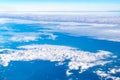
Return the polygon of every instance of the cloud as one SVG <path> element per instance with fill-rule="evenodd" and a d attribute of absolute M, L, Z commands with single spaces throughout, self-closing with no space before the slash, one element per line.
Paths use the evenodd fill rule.
<path fill-rule="evenodd" d="M 111 71 L 107 72 L 113 74 L 120 73 L 120 68 L 113 68 L 109 70 Z"/>
<path fill-rule="evenodd" d="M 101 70 L 97 70 L 95 73 L 99 76 L 102 78 L 100 79 L 111 80 L 120 80 L 120 77 L 117 77 L 111 74 L 117 74 L 115 73 L 120 72 L 120 69 L 117 70 L 117 68 L 113 68 L 112 70 L 106 72 Z"/>
<path fill-rule="evenodd" d="M 16 32 L 15 29 L 11 28 L 8 26 L 0 26 L 0 32 L 1 30 L 0 37 L 0 43 L 4 43 L 6 44 L 8 42 L 24 42 L 35 41 L 41 39 L 41 40 L 48 39 L 55 40 L 55 39 L 60 36 L 54 34 L 54 32 L 57 32 L 66 34 L 66 35 L 78 37 L 83 36 L 87 36 L 91 38 L 102 40 L 106 40 L 111 41 L 120 42 L 120 21 L 119 23 L 120 17 L 110 16 L 105 17 L 103 16 L 88 16 L 82 15 L 84 16 L 77 15 L 73 15 L 73 14 L 68 16 L 64 15 L 39 15 L 39 13 L 30 16 L 23 13 L 21 16 L 21 14 L 17 14 L 7 15 L 7 17 L 12 17 L 10 18 L 1 18 L 0 20 L 0 24 L 3 25 L 9 23 L 25 24 L 29 25 L 31 24 L 35 24 L 40 25 L 38 24 L 42 24 L 45 26 L 40 26 L 41 29 L 41 27 L 44 29 L 37 30 L 40 32 L 34 32 L 36 31 L 30 32 Z M 18 46 L 19 50 L 5 49 L 1 49 L 5 47 L 0 46 L 0 56 L 0 64 L 4 66 L 8 66 L 11 61 L 24 61 L 41 60 L 45 60 L 53 62 L 58 62 L 58 65 L 64 65 L 64 63 L 66 60 L 70 60 L 69 61 L 67 64 L 68 68 L 66 71 L 66 75 L 69 75 L 67 76 L 74 74 L 70 71 L 75 70 L 79 70 L 79 73 L 81 73 L 87 70 L 92 67 L 99 66 L 103 66 L 109 63 L 112 63 L 112 59 L 110 61 L 109 58 L 116 58 L 111 52 L 107 51 L 99 50 L 99 51 L 95 53 L 86 51 L 78 50 L 78 49 L 66 46 L 52 45 L 27 45 L 25 46 Z M 118 68 L 113 68 L 107 72 L 100 70 L 96 71 L 95 73 L 99 76 L 106 79 L 110 78 L 114 80 L 119 80 L 120 78 L 116 77 L 111 74 L 115 74 L 120 72 L 120 70 Z M 27 19 L 27 15 L 29 18 L 29 20 Z M 14 15 L 16 17 L 13 19 Z M 31 26 L 34 27 L 36 26 Z M 19 15 L 19 19 L 18 17 Z"/>
<path fill-rule="evenodd" d="M 77 70 L 81 69 L 80 70 L 79 72 L 81 73 L 85 71 L 91 67 L 97 66 L 99 65 L 104 66 L 106 64 L 111 62 L 112 61 L 107 59 L 110 58 L 115 58 L 112 53 L 107 51 L 103 51 L 101 50 L 95 53 L 79 50 L 75 48 L 65 46 L 53 45 L 26 45 L 24 46 L 18 46 L 19 50 L 17 50 L 7 49 L 8 54 L 6 53 L 0 54 L 0 64 L 4 66 L 8 66 L 9 64 L 9 62 L 14 61 L 24 61 L 41 60 L 45 60 L 53 62 L 56 61 L 59 63 L 63 62 L 63 63 L 67 60 L 69 60 L 68 65 L 67 64 L 68 68 L 68 69 L 66 73 L 68 74 L 70 70 Z M 4 51 L 4 49 L 1 49 L 0 51 Z"/>
<path fill-rule="evenodd" d="M 28 36 L 22 35 L 24 36 L 18 35 L 20 36 L 15 36 L 11 37 L 10 41 L 11 39 L 11 41 L 20 42 L 26 42 L 33 41 L 37 40 L 38 36 Z"/>
<path fill-rule="evenodd" d="M 34 32 L 13 32 L 15 31 L 9 32 L 10 31 L 6 32 L 1 32 L 0 39 L 0 43 L 4 43 L 12 41 L 13 42 L 24 42 L 37 41 L 39 39 L 43 40 L 47 39 L 50 40 L 48 39 L 52 40 L 55 40 L 57 37 L 58 36 L 52 33 L 44 32 L 36 32 L 38 33 Z"/>
<path fill-rule="evenodd" d="M 3 18 L 0 20 L 1 22 L 1 24 L 7 23 L 11 23 L 26 24 L 35 24 L 33 23 L 42 24 L 46 24 L 44 25 L 46 26 L 41 26 L 40 27 L 46 28 L 50 29 L 51 32 L 54 32 L 67 33 L 67 35 L 78 36 L 78 37 L 81 36 L 87 36 L 91 38 L 102 40 L 106 40 L 111 41 L 120 42 L 120 26 L 119 28 L 120 24 L 120 17 L 116 15 L 108 15 L 110 16 L 102 15 L 98 15 L 94 16 L 86 14 L 87 15 L 67 15 L 69 16 L 65 15 L 40 15 L 39 12 L 36 12 L 35 14 L 31 12 L 32 15 L 31 16 L 27 13 L 22 14 L 18 13 L 18 14 L 15 13 L 16 18 L 13 19 L 13 14 L 8 15 L 6 16 L 11 16 L 11 18 Z M 29 16 L 29 20 L 28 21 L 27 16 Z M 17 18 L 18 15 L 21 18 Z M 46 25 L 49 25 L 49 26 L 47 26 Z M 49 24 L 51 24 L 50 26 Z"/>
<path fill-rule="evenodd" d="M 73 26 L 69 25 L 64 25 L 66 26 L 62 25 L 59 25 L 59 27 L 52 29 L 54 28 L 50 29 L 57 32 L 67 33 L 69 35 L 76 36 L 80 37 L 78 36 L 87 36 L 91 38 L 102 40 L 106 40 L 111 41 L 120 42 L 120 35 L 119 37 L 120 33 L 120 29 L 119 26 L 105 25 L 104 23 L 103 26 L 100 24 L 98 24 L 94 26 L 94 24 L 85 24 L 88 26 L 84 26 L 80 25 L 82 26 L 78 26 L 74 25 L 76 26 L 72 25 Z"/>

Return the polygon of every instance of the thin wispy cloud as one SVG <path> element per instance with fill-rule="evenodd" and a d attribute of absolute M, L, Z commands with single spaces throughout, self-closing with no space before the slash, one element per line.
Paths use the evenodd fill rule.
<path fill-rule="evenodd" d="M 68 35 L 81 37 L 79 36 L 87 36 L 91 38 L 102 40 L 112 41 L 119 42 L 120 42 L 120 21 L 119 23 L 120 18 L 118 14 L 118 16 L 111 15 L 113 16 L 107 16 L 107 17 L 103 15 L 99 16 L 101 15 L 91 16 L 86 16 L 78 15 L 80 16 L 76 15 L 78 16 L 72 15 L 68 16 L 64 15 L 60 16 L 59 14 L 59 16 L 49 15 L 50 16 L 46 15 L 37 15 L 39 14 L 32 16 L 28 21 L 26 18 L 26 14 L 22 14 L 21 16 L 23 16 L 20 18 L 24 17 L 24 19 L 20 19 L 18 18 L 14 19 L 10 18 L 5 18 L 1 20 L 1 24 L 7 23 L 11 23 L 26 24 L 36 24 L 34 23 L 41 24 L 46 24 L 46 26 L 40 26 L 40 27 L 49 29 L 50 32 L 55 32 L 66 33 Z M 36 39 L 38 38 L 34 36 L 31 36 L 33 38 L 27 37 L 29 38 L 23 38 L 26 39 Z M 48 35 L 52 37 L 51 39 L 56 38 L 55 35 Z M 51 26 L 48 24 L 54 24 L 57 26 Z M 18 40 L 22 38 L 23 37 L 20 35 L 17 36 L 19 37 L 21 36 L 21 38 L 18 38 Z M 12 40 L 16 39 L 17 41 L 17 38 L 12 38 Z M 44 31 L 46 32 L 49 31 L 45 29 Z M 67 21 L 68 22 L 63 22 L 63 21 Z M 55 20 L 57 19 L 58 21 Z M 29 16 L 28 14 L 27 16 Z M 23 36 L 25 37 L 25 35 Z"/>

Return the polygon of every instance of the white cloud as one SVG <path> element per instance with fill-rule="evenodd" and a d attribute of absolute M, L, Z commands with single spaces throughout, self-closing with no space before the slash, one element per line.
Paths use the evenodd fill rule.
<path fill-rule="evenodd" d="M 117 68 L 113 68 L 109 70 L 111 71 L 108 71 L 108 73 L 113 74 L 120 73 L 120 68 L 119 67 Z"/>
<path fill-rule="evenodd" d="M 25 41 L 23 42 L 35 41 L 39 39 L 43 39 L 41 40 L 48 39 L 54 40 L 58 37 L 57 36 L 51 33 L 42 32 L 44 33 L 40 32 L 35 33 L 37 32 L 26 32 L 20 33 L 22 32 L 18 33 L 13 33 L 11 39 L 10 37 L 10 41 L 20 42 Z M 45 37 L 44 38 L 44 36 L 45 36 Z"/>
<path fill-rule="evenodd" d="M 51 32 L 57 32 L 66 33 L 73 36 L 88 36 L 92 38 L 103 40 L 113 41 L 118 42 L 120 42 L 120 17 L 117 15 L 105 16 L 107 15 L 100 15 L 92 16 L 91 14 L 91 16 L 87 14 L 88 15 L 68 15 L 70 16 L 64 15 L 40 15 L 38 11 L 36 14 L 32 13 L 30 14 L 32 14 L 29 21 L 28 19 L 27 21 L 26 15 L 29 16 L 31 15 L 27 13 L 23 14 L 18 13 L 20 14 L 18 15 L 19 14 L 15 14 L 15 16 L 21 16 L 22 19 L 16 18 L 17 19 L 8 18 L 10 19 L 6 18 L 3 18 L 0 20 L 2 25 L 2 23 L 14 23 L 31 24 L 35 23 L 42 24 L 56 24 L 56 26 L 52 25 L 54 26 L 43 26 L 43 28 L 47 28 L 51 29 Z M 11 16 L 13 15 L 12 13 Z M 10 16 L 9 14 L 8 16 Z M 42 27 L 41 25 L 40 27 Z"/>
<path fill-rule="evenodd" d="M 3 27 L 0 27 L 0 31 L 4 30 L 7 31 L 13 31 L 13 29 L 9 27 L 5 26 L 1 26 Z"/>
<path fill-rule="evenodd" d="M 44 39 L 48 39 L 55 40 L 57 37 L 58 36 L 52 33 L 44 32 L 36 32 L 38 33 L 34 32 L 11 32 L 7 31 L 9 32 L 1 32 L 0 41 L 0 43 L 5 43 L 10 41 L 15 42 L 24 42 L 35 41 L 39 39 L 44 40 Z M 10 35 L 8 36 L 3 36 L 5 35 Z"/>
<path fill-rule="evenodd" d="M 80 71 L 78 72 L 82 73 L 82 72 L 87 70 L 88 68 L 93 67 L 99 65 L 104 66 L 106 64 L 111 62 L 111 60 L 106 60 L 109 58 L 113 58 L 113 57 L 112 53 L 111 53 L 107 51 L 101 51 L 101 50 L 95 53 L 79 50 L 78 50 L 75 48 L 65 46 L 51 45 L 27 45 L 25 46 L 18 46 L 19 50 L 10 50 L 8 49 L 9 54 L 0 54 L 0 64 L 4 66 L 8 66 L 9 62 L 14 61 L 23 61 L 40 60 L 47 60 L 53 62 L 53 61 L 57 61 L 59 63 L 60 61 L 60 63 L 65 61 L 66 60 L 71 60 L 68 63 L 68 69 L 66 73 L 69 74 L 69 71 L 72 70 L 79 70 L 80 68 Z"/>
<path fill-rule="evenodd" d="M 97 25 L 95 26 L 92 24 L 88 25 L 90 26 L 73 26 L 69 25 L 65 26 L 63 25 L 59 25 L 61 26 L 53 29 L 52 28 L 53 31 L 65 33 L 69 33 L 69 35 L 76 36 L 88 36 L 92 38 L 103 40 L 113 41 L 118 42 L 120 42 L 120 30 L 119 26 L 113 26 L 113 27 L 108 25 L 104 26 L 100 26 L 99 23 L 97 27 Z"/>
<path fill-rule="evenodd" d="M 116 77 L 116 76 L 111 75 L 110 73 L 108 73 L 109 71 L 108 72 L 102 71 L 102 70 L 97 70 L 95 73 L 99 76 L 101 77 L 101 80 L 120 80 L 120 77 Z M 115 69 L 116 72 L 118 71 Z M 110 71 L 111 72 L 111 71 Z M 113 73 L 113 72 L 112 72 Z"/>
<path fill-rule="evenodd" d="M 24 41 L 25 42 L 33 41 L 37 40 L 38 37 L 36 36 L 22 36 L 18 35 L 20 36 L 15 36 L 11 37 L 10 41 L 11 39 L 11 41 L 20 42 Z"/>
<path fill-rule="evenodd" d="M 0 27 L 0 31 L 5 30 L 7 31 L 3 32 L 5 31 L 1 32 L 0 37 L 0 43 L 4 43 L 9 41 L 20 42 L 24 42 L 35 41 L 39 39 L 43 39 L 41 40 L 48 39 L 54 40 L 58 37 L 52 33 L 46 32 L 48 31 L 36 32 L 15 32 L 15 29 L 10 27 L 9 25 L 5 26 L 7 25 L 4 26 L 4 25 Z M 11 23 L 15 23 L 24 24 L 22 23 L 27 24 L 39 23 L 39 21 L 26 20 L 22 19 L 18 19 L 4 18 L 0 18 L 0 24 Z M 9 35 L 10 36 L 5 36 L 5 35 Z M 43 21 L 42 23 L 44 23 Z M 19 31 L 19 28 L 18 29 Z"/>

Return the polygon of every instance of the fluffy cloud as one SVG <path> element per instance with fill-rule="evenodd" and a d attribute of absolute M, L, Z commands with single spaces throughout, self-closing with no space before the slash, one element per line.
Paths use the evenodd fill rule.
<path fill-rule="evenodd" d="M 81 73 L 87 70 L 88 68 L 93 67 L 99 65 L 104 66 L 106 64 L 111 62 L 112 61 L 107 59 L 110 58 L 116 58 L 112 55 L 113 54 L 107 51 L 103 51 L 101 50 L 95 53 L 79 50 L 75 48 L 65 46 L 51 45 L 27 45 L 25 46 L 18 46 L 19 50 L 13 50 L 7 49 L 7 52 L 9 52 L 9 54 L 0 54 L 0 64 L 4 66 L 8 66 L 9 62 L 14 61 L 23 61 L 40 60 L 47 60 L 53 62 L 53 61 L 57 61 L 58 63 L 65 62 L 67 60 L 71 60 L 68 63 L 68 69 L 66 73 L 68 74 L 70 70 L 77 70 L 81 69 L 80 70 L 79 72 Z M 1 49 L 0 51 L 4 51 L 4 49 Z"/>
<path fill-rule="evenodd" d="M 102 78 L 100 79 L 111 80 L 120 80 L 120 77 L 117 77 L 111 74 L 115 74 L 119 72 L 120 72 L 120 69 L 114 68 L 112 69 L 111 70 L 106 72 L 101 70 L 97 70 L 95 73 L 99 76 Z"/>

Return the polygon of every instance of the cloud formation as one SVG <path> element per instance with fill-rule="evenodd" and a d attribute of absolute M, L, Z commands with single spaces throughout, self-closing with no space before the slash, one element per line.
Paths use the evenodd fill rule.
<path fill-rule="evenodd" d="M 65 46 L 51 45 L 27 45 L 25 46 L 18 46 L 19 50 L 15 50 L 7 49 L 7 52 L 9 53 L 1 54 L 0 55 L 0 64 L 4 66 L 8 66 L 9 64 L 9 62 L 14 61 L 24 61 L 41 60 L 45 60 L 53 62 L 56 61 L 59 63 L 64 62 L 67 60 L 69 60 L 68 64 L 68 68 L 67 72 L 69 72 L 71 70 L 77 70 L 81 69 L 80 70 L 79 72 L 81 73 L 85 71 L 91 67 L 97 66 L 99 65 L 104 66 L 106 64 L 111 62 L 112 61 L 107 59 L 110 58 L 115 58 L 112 53 L 107 51 L 103 51 L 101 50 L 95 53 L 79 50 L 78 50 L 75 48 Z M 4 49 L 1 49 L 0 51 L 4 51 Z"/>
<path fill-rule="evenodd" d="M 96 39 L 103 40 L 111 41 L 120 42 L 120 21 L 119 23 L 120 17 L 106 16 L 108 17 L 100 16 L 80 16 L 72 15 L 74 14 L 68 16 L 64 15 L 39 15 L 38 13 L 35 15 L 27 15 L 23 13 L 24 14 L 17 14 L 7 15 L 6 18 L 1 18 L 0 21 L 0 32 L 1 30 L 0 37 L 0 43 L 17 42 L 28 42 L 32 41 L 48 39 L 55 40 L 60 35 L 55 35 L 54 32 L 62 33 L 71 36 L 79 37 L 81 36 L 85 36 Z M 79 73 L 82 73 L 90 68 L 98 66 L 104 66 L 107 64 L 112 63 L 113 58 L 115 58 L 118 56 L 114 56 L 113 53 L 112 53 L 108 51 L 98 50 L 98 52 L 92 52 L 79 50 L 76 48 L 66 46 L 52 45 L 41 45 L 37 44 L 39 45 L 32 45 L 18 46 L 17 49 L 19 50 L 7 49 L 2 49 L 6 47 L 4 45 L 0 47 L 0 64 L 7 67 L 11 61 L 23 61 L 42 60 L 46 60 L 52 62 L 58 62 L 58 65 L 64 65 L 64 62 L 66 62 L 66 60 L 70 60 L 67 63 L 68 68 L 66 71 L 66 75 L 71 76 L 69 75 L 73 75 L 72 70 L 79 70 Z M 110 68 L 112 69 L 107 71 L 109 72 L 106 72 L 100 69 L 100 70 L 95 71 L 96 74 L 102 78 L 108 79 L 119 80 L 120 78 L 112 75 L 120 72 L 119 68 Z M 11 27 L 6 25 L 7 24 L 9 25 L 9 23 L 22 24 L 28 25 L 37 24 L 37 26 L 31 26 L 33 29 L 33 27 L 37 27 L 37 32 L 35 31 L 31 31 L 21 32 L 21 30 L 19 30 L 18 31 Z M 20 28 L 16 26 L 15 26 L 18 29 Z"/>
<path fill-rule="evenodd" d="M 100 79 L 110 80 L 108 79 L 115 80 L 120 80 L 120 77 L 112 76 L 118 73 L 120 73 L 120 69 L 118 68 L 114 68 L 106 72 L 101 70 L 97 70 L 95 73 L 99 76 L 102 78 Z"/>
<path fill-rule="evenodd" d="M 1 21 L 1 24 L 7 23 L 11 23 L 26 24 L 42 24 L 45 26 L 41 26 L 39 27 L 50 29 L 51 32 L 55 32 L 66 33 L 73 36 L 87 36 L 91 38 L 103 40 L 105 40 L 119 42 L 120 42 L 120 17 L 115 15 L 111 16 L 106 16 L 102 15 L 98 16 L 82 15 L 84 16 L 76 15 L 72 15 L 68 16 L 64 15 L 60 16 L 62 15 L 39 15 L 37 12 L 36 15 L 34 13 L 30 18 L 29 14 L 28 16 L 25 15 L 27 14 L 15 14 L 16 18 L 14 19 L 12 18 L 13 16 L 11 13 L 11 18 L 2 18 L 0 21 Z M 29 19 L 25 18 L 28 17 L 29 17 Z M 19 16 L 19 18 L 16 17 Z"/>

